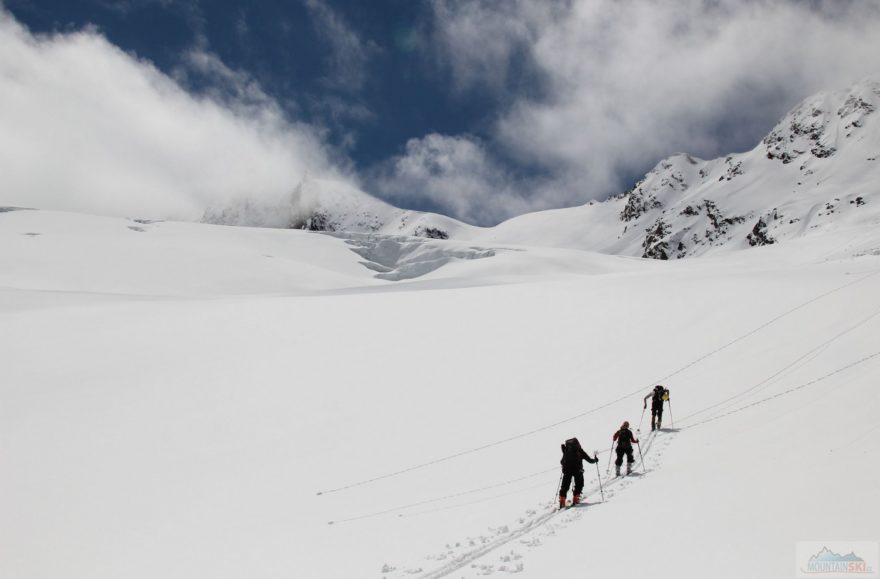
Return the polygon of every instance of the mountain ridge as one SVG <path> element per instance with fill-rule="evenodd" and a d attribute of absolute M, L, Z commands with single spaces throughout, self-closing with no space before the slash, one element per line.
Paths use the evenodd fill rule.
<path fill-rule="evenodd" d="M 677 153 L 662 160 L 629 190 L 604 201 L 573 208 L 520 216 L 498 225 L 494 237 L 500 240 L 518 236 L 516 232 L 538 227 L 539 221 L 563 221 L 568 234 L 555 233 L 557 244 L 607 253 L 659 259 L 673 259 L 776 243 L 832 227 L 863 226 L 880 222 L 876 202 L 880 177 L 880 131 L 876 111 L 880 104 L 880 82 L 867 78 L 846 90 L 818 93 L 797 104 L 752 150 L 705 161 L 687 153 Z M 529 243 L 539 242 L 538 236 L 530 235 Z"/>
<path fill-rule="evenodd" d="M 370 196 L 355 187 L 321 179 L 305 179 L 279 207 L 257 207 L 247 202 L 207 211 L 202 220 L 210 223 L 277 227 L 330 232 L 346 232 L 572 248 L 617 255 L 665 260 L 699 256 L 711 253 L 769 245 L 839 227 L 862 227 L 880 224 L 880 120 L 880 80 L 870 76 L 842 90 L 820 92 L 805 99 L 787 113 L 752 150 L 707 160 L 681 151 L 661 160 L 628 190 L 602 201 L 592 201 L 580 206 L 524 214 L 488 228 L 473 226 L 443 215 L 402 209 Z"/>

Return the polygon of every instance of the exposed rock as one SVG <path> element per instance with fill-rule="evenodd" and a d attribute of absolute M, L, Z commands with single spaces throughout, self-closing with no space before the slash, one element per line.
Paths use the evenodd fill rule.
<path fill-rule="evenodd" d="M 432 227 L 426 227 L 418 226 L 413 234 L 417 237 L 423 237 L 431 239 L 439 239 L 444 240 L 449 239 L 449 234 L 445 231 L 438 228 Z"/>
<path fill-rule="evenodd" d="M 331 223 L 329 215 L 322 211 L 317 211 L 300 223 L 291 223 L 291 229 L 301 229 L 311 231 L 336 231 L 335 224 Z"/>
<path fill-rule="evenodd" d="M 683 258 L 687 256 L 687 247 L 684 243 L 683 241 L 679 241 L 677 248 L 677 251 L 676 258 L 679 259 Z"/>
<path fill-rule="evenodd" d="M 742 162 L 740 161 L 733 163 L 733 157 L 726 157 L 725 162 L 728 166 L 726 173 L 720 177 L 719 176 L 719 181 L 727 180 L 728 181 L 732 180 L 736 175 L 742 175 Z"/>
<path fill-rule="evenodd" d="M 819 144 L 817 146 L 812 148 L 811 152 L 815 157 L 820 158 L 826 158 L 832 156 L 836 151 L 836 147 L 829 147 Z"/>
<path fill-rule="evenodd" d="M 767 229 L 767 224 L 762 217 L 759 219 L 747 237 L 750 246 L 760 246 L 773 244 L 777 241 L 769 235 Z"/>
<path fill-rule="evenodd" d="M 658 219 L 654 225 L 646 230 L 647 234 L 642 244 L 644 251 L 642 257 L 652 259 L 669 260 L 668 251 L 669 253 L 668 243 L 664 239 L 669 233 L 669 226 L 662 219 Z"/>
<path fill-rule="evenodd" d="M 727 228 L 731 225 L 745 222 L 745 217 L 738 216 L 727 218 L 723 216 L 723 215 L 714 202 L 710 200 L 704 200 L 704 205 L 706 209 L 707 215 L 713 227 L 719 234 L 723 234 L 727 232 Z"/>
<path fill-rule="evenodd" d="M 837 114 L 840 118 L 844 118 L 856 114 L 860 116 L 848 124 L 843 128 L 849 128 L 852 126 L 858 127 L 862 126 L 861 120 L 861 116 L 872 114 L 876 110 L 875 106 L 870 103 L 863 100 L 861 96 L 856 94 L 850 94 L 842 106 L 838 109 Z"/>
<path fill-rule="evenodd" d="M 622 221 L 627 222 L 640 218 L 643 214 L 652 209 L 662 208 L 662 204 L 652 195 L 645 197 L 638 191 L 632 191 L 627 194 L 627 202 L 619 216 Z"/>

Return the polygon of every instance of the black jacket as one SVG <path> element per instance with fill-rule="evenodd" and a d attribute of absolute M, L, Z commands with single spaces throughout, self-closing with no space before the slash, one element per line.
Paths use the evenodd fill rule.
<path fill-rule="evenodd" d="M 578 442 L 571 452 L 566 453 L 566 445 L 562 443 L 561 448 L 563 455 L 560 462 L 564 472 L 583 472 L 582 460 L 586 460 L 587 462 L 592 464 L 598 462 L 598 457 L 592 458 L 583 450 L 579 443 Z"/>
<path fill-rule="evenodd" d="M 644 398 L 645 404 L 650 397 L 652 403 L 652 410 L 662 409 L 664 401 L 663 399 L 663 395 L 666 390 L 663 386 L 658 385 Z"/>

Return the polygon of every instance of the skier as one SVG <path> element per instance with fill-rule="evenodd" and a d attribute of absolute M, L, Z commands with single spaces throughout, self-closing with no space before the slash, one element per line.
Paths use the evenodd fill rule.
<path fill-rule="evenodd" d="M 647 409 L 647 402 L 650 397 L 652 404 L 652 409 L 651 431 L 658 430 L 662 427 L 661 426 L 663 411 L 663 402 L 669 399 L 669 390 L 661 385 L 656 385 L 651 393 L 645 396 L 644 400 L 643 409 Z"/>
<path fill-rule="evenodd" d="M 581 495 L 584 485 L 584 473 L 582 463 L 582 459 L 594 465 L 598 460 L 598 454 L 596 451 L 596 457 L 592 458 L 583 450 L 577 438 L 572 438 L 567 440 L 561 445 L 562 453 L 562 458 L 560 462 L 562 469 L 562 479 L 559 494 L 559 507 L 563 508 L 565 505 L 567 493 L 573 477 L 574 483 L 572 505 L 576 505 L 580 503 L 581 499 Z"/>
<path fill-rule="evenodd" d="M 629 421 L 624 421 L 621 427 L 613 436 L 613 440 L 617 442 L 616 452 L 618 457 L 615 462 L 616 468 L 616 476 L 620 476 L 620 471 L 623 461 L 624 453 L 627 458 L 627 475 L 631 474 L 634 460 L 632 444 L 640 442 L 634 436 L 629 427 Z"/>

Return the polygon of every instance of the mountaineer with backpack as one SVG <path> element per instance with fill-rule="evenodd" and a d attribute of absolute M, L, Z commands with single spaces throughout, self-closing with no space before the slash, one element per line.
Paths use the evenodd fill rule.
<path fill-rule="evenodd" d="M 616 476 L 620 476 L 620 471 L 623 461 L 624 454 L 627 458 L 627 475 L 632 474 L 632 465 L 634 461 L 632 443 L 639 443 L 629 428 L 629 421 L 624 421 L 620 429 L 613 435 L 613 439 L 617 444 L 616 452 L 617 458 L 615 462 L 616 468 Z"/>
<path fill-rule="evenodd" d="M 562 474 L 561 485 L 559 491 L 559 508 L 565 507 L 567 493 L 573 478 L 574 480 L 574 485 L 572 505 L 576 505 L 580 503 L 581 499 L 581 495 L 584 485 L 584 473 L 582 463 L 582 459 L 592 464 L 598 463 L 598 452 L 595 452 L 595 458 L 591 458 L 582 448 L 577 438 L 572 438 L 567 440 L 561 445 L 562 453 L 562 458 L 560 462 L 562 469 Z"/>
<path fill-rule="evenodd" d="M 651 393 L 645 396 L 643 402 L 643 409 L 647 409 L 647 402 L 650 397 L 652 403 L 652 409 L 651 431 L 660 430 L 661 426 L 664 402 L 669 400 L 669 390 L 661 385 L 656 385 Z"/>

